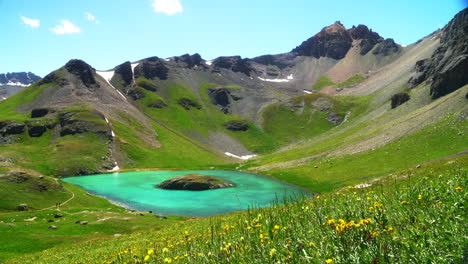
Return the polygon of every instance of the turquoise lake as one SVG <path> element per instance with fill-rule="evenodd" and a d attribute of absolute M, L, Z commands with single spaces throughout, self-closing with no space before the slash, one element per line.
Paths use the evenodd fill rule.
<path fill-rule="evenodd" d="M 130 208 L 143 211 L 152 211 L 157 214 L 169 215 L 190 216 L 196 217 L 213 215 L 242 210 L 254 207 L 267 207 L 272 205 L 275 201 L 311 195 L 306 189 L 270 178 L 256 175 L 230 171 L 202 170 L 193 170 L 189 171 L 141 171 L 73 177 L 64 178 L 63 180 L 81 187 L 89 192 L 106 198 L 120 205 Z M 163 190 L 154 186 L 168 179 L 186 174 L 202 174 L 214 176 L 234 183 L 237 187 L 202 191 Z"/>

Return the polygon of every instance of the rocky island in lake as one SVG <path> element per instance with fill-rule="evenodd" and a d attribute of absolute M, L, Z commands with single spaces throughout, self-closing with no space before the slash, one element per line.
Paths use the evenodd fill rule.
<path fill-rule="evenodd" d="M 172 190 L 184 190 L 197 191 L 215 189 L 224 188 L 235 187 L 235 185 L 227 181 L 218 178 L 213 176 L 198 174 L 189 174 L 180 176 L 169 179 L 155 186 L 158 188 Z"/>

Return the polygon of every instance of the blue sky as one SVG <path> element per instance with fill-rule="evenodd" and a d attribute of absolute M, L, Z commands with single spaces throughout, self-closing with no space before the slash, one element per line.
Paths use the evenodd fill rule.
<path fill-rule="evenodd" d="M 0 72 L 30 71 L 42 76 L 62 66 L 69 60 L 75 58 L 83 59 L 97 69 L 109 69 L 127 60 L 133 61 L 152 56 L 165 57 L 199 52 L 205 60 L 220 56 L 237 55 L 249 57 L 287 52 L 325 27 L 339 20 L 347 27 L 364 23 L 385 38 L 393 38 L 400 44 L 407 45 L 443 26 L 458 12 L 468 5 L 466 0 L 426 0 L 360 1 L 338 0 L 331 1 L 319 0 L 115 0 L 0 0 L 0 31 L 2 35 L 0 42 L 1 57 L 0 62 Z"/>

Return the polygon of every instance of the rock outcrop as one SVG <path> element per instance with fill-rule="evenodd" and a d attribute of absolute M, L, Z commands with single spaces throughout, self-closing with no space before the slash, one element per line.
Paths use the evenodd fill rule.
<path fill-rule="evenodd" d="M 386 56 L 396 53 L 400 51 L 400 47 L 395 43 L 393 39 L 389 38 L 383 41 L 376 46 L 372 53 L 375 55 L 379 55 Z"/>
<path fill-rule="evenodd" d="M 224 124 L 224 127 L 229 130 L 234 131 L 246 131 L 249 129 L 249 125 L 245 121 L 237 120 L 231 120 Z"/>
<path fill-rule="evenodd" d="M 182 98 L 177 101 L 179 105 L 181 105 L 184 109 L 189 110 L 192 108 L 200 109 L 202 108 L 200 104 L 191 99 L 187 98 Z"/>
<path fill-rule="evenodd" d="M 182 190 L 199 191 L 206 190 L 223 188 L 234 187 L 234 184 L 212 176 L 207 175 L 195 174 L 189 174 L 169 179 L 155 186 L 162 189 L 173 190 Z"/>
<path fill-rule="evenodd" d="M 132 84 L 133 80 L 133 74 L 131 66 L 131 63 L 128 61 L 118 65 L 115 69 L 115 74 L 116 74 L 120 75 L 124 86 L 128 86 Z"/>
<path fill-rule="evenodd" d="M 405 93 L 398 93 L 394 95 L 393 95 L 391 99 L 391 107 L 392 109 L 397 107 L 402 104 L 410 100 L 410 98 L 409 94 Z"/>
<path fill-rule="evenodd" d="M 430 93 L 431 97 L 435 99 L 450 93 L 460 88 L 468 83 L 468 8 L 466 8 L 455 16 L 443 30 L 440 40 L 441 45 L 437 48 L 429 59 L 418 61 L 415 67 L 415 72 L 407 83 L 410 89 L 425 81 L 431 82 Z"/>
<path fill-rule="evenodd" d="M 254 70 L 249 64 L 248 59 L 243 59 L 239 56 L 231 56 L 229 57 L 220 57 L 216 58 L 213 62 L 215 69 L 223 68 L 226 69 L 231 70 L 234 72 L 238 72 L 246 74 L 249 77 Z"/>
<path fill-rule="evenodd" d="M 157 78 L 161 80 L 166 80 L 168 79 L 168 75 L 169 69 L 165 66 L 163 61 L 157 57 L 150 57 L 141 62 L 135 67 L 134 72 L 135 79 L 141 76 L 142 76 L 147 79 L 153 79 Z"/>
<path fill-rule="evenodd" d="M 192 55 L 186 54 L 183 55 L 178 57 L 174 57 L 174 59 L 176 62 L 185 64 L 184 67 L 191 68 L 192 68 L 195 66 L 202 66 L 202 61 L 203 61 L 201 57 L 198 53 L 196 53 Z"/>
<path fill-rule="evenodd" d="M 85 86 L 89 88 L 93 85 L 97 85 L 94 75 L 95 71 L 95 69 L 85 62 L 81 60 L 76 59 L 72 59 L 64 66 L 66 70 L 70 73 L 75 75 L 82 81 Z"/>

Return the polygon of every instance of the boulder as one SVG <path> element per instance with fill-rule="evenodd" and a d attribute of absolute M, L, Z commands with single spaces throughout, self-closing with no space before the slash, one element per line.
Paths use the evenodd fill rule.
<path fill-rule="evenodd" d="M 63 214 L 56 214 L 55 213 L 54 218 L 62 218 L 63 216 Z"/>
<path fill-rule="evenodd" d="M 88 221 L 82 221 L 81 220 L 80 225 L 87 225 L 88 223 Z"/>
<path fill-rule="evenodd" d="M 392 109 L 397 107 L 402 104 L 410 100 L 410 96 L 406 93 L 398 93 L 394 95 L 393 95 L 391 99 L 391 107 Z"/>
<path fill-rule="evenodd" d="M 147 104 L 148 107 L 156 108 L 160 108 L 159 109 L 169 106 L 162 100 L 157 100 L 153 102 Z"/>
<path fill-rule="evenodd" d="M 54 230 L 57 229 L 57 227 L 53 225 L 49 226 L 49 230 L 50 229 Z"/>
<path fill-rule="evenodd" d="M 239 120 L 231 120 L 224 124 L 224 127 L 229 130 L 234 131 L 246 131 L 249 129 L 249 125 L 245 121 Z"/>
<path fill-rule="evenodd" d="M 156 186 L 157 187 L 162 189 L 175 190 L 186 190 L 197 191 L 223 188 L 234 187 L 234 184 L 212 176 L 207 175 L 195 174 L 188 174 L 178 177 L 172 178 L 163 182 Z"/>
<path fill-rule="evenodd" d="M 24 211 L 28 210 L 28 205 L 26 204 L 21 204 L 17 206 L 17 210 L 20 211 Z"/>

